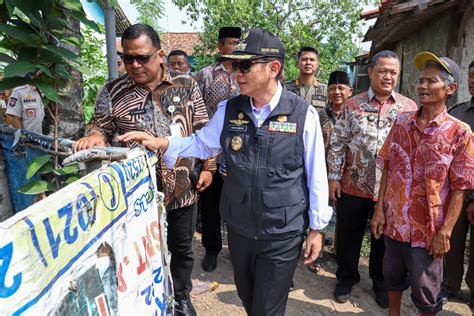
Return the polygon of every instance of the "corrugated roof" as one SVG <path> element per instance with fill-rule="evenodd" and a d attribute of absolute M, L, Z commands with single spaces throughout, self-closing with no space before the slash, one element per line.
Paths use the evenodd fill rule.
<path fill-rule="evenodd" d="M 116 34 L 117 36 L 121 36 L 124 31 L 130 26 L 131 26 L 131 22 L 130 22 L 120 6 L 121 5 L 117 5 L 115 8 L 115 20 Z M 103 10 L 105 6 L 105 0 L 97 0 L 97 2 L 101 7 Z"/>
<path fill-rule="evenodd" d="M 364 41 L 372 41 L 371 51 L 371 55 L 375 52 L 385 49 L 393 49 L 397 42 L 408 36 L 412 33 L 422 28 L 431 20 L 444 13 L 448 10 L 463 2 L 462 0 L 420 0 L 416 1 L 390 0 L 383 0 L 378 9 L 365 12 L 360 16 L 364 19 L 378 18 L 376 22 L 365 34 Z"/>
<path fill-rule="evenodd" d="M 191 57 L 194 53 L 194 46 L 201 44 L 200 34 L 196 32 L 163 32 L 160 37 L 162 44 L 162 48 L 167 56 L 172 50 L 178 49 L 185 51 Z"/>

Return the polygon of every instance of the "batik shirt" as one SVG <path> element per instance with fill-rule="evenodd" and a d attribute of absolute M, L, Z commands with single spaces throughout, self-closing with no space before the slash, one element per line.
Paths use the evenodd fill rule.
<path fill-rule="evenodd" d="M 399 115 L 377 158 L 377 164 L 381 167 L 387 169 L 387 187 L 385 192 L 383 209 L 386 219 L 384 234 L 393 239 L 403 242 L 410 242 L 413 247 L 422 247 L 428 249 L 433 238 L 444 222 L 449 203 L 452 190 L 461 190 L 472 189 L 474 185 L 474 138 L 468 125 L 449 115 L 446 110 L 441 113 L 422 131 L 415 124 L 420 111 L 404 113 Z"/>
<path fill-rule="evenodd" d="M 221 101 L 226 100 L 239 95 L 239 87 L 232 74 L 228 73 L 223 64 L 218 62 L 218 63 L 208 66 L 204 68 L 196 74 L 196 80 L 202 93 L 205 104 L 207 108 L 209 117 L 211 118 L 217 110 L 217 106 Z"/>
<path fill-rule="evenodd" d="M 328 180 L 340 181 L 342 192 L 359 197 L 377 199 L 381 174 L 381 170 L 376 168 L 376 157 L 386 138 L 394 121 L 399 113 L 416 110 L 416 102 L 397 93 L 393 92 L 389 98 L 382 103 L 376 97 L 373 91 L 370 87 L 367 92 L 361 93 L 349 99 L 341 116 L 334 127 L 328 157 Z"/>
<path fill-rule="evenodd" d="M 152 91 L 148 88 L 132 81 L 128 75 L 124 75 L 104 86 L 99 93 L 95 105 L 95 112 L 91 124 L 87 125 L 85 135 L 100 134 L 110 143 L 112 137 L 115 131 L 120 135 L 132 131 L 143 131 L 158 137 L 166 137 L 171 135 L 171 124 L 178 125 L 181 136 L 188 136 L 203 126 L 208 120 L 207 112 L 199 89 L 196 82 L 188 75 L 164 69 L 163 81 Z M 173 169 L 167 168 L 161 159 L 162 154 L 158 152 L 159 160 L 157 164 L 158 182 L 158 189 L 165 194 L 165 203 L 169 211 L 194 204 L 197 200 L 197 193 L 190 180 L 190 174 L 195 168 L 195 159 L 189 158 L 179 159 Z M 203 170 L 216 171 L 215 159 L 211 159 L 204 162 Z M 139 144 L 128 141 L 127 146 L 132 148 Z"/>
<path fill-rule="evenodd" d="M 315 107 L 319 112 L 326 107 L 328 99 L 327 96 L 327 85 L 318 81 L 315 77 L 312 85 L 311 85 L 307 91 L 304 86 L 299 79 L 296 79 L 285 83 L 285 87 L 290 91 L 300 96 L 305 99 L 307 103 Z"/>
<path fill-rule="evenodd" d="M 329 105 L 323 110 L 319 111 L 319 118 L 322 131 L 326 157 L 327 157 L 329 150 L 330 142 L 333 129 L 336 122 L 339 118 L 340 117 L 342 112 L 338 113 L 334 112 L 331 107 L 331 105 Z"/>

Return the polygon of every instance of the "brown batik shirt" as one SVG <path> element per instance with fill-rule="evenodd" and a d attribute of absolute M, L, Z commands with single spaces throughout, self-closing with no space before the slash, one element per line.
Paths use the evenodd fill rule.
<path fill-rule="evenodd" d="M 325 109 L 318 112 L 323 137 L 326 159 L 329 151 L 330 142 L 333 129 L 336 122 L 342 114 L 342 111 L 338 112 L 333 111 L 330 103 Z"/>
<path fill-rule="evenodd" d="M 171 136 L 170 124 L 179 124 L 181 136 L 189 136 L 208 122 L 208 115 L 199 89 L 195 80 L 190 76 L 163 68 L 163 80 L 153 91 L 143 85 L 133 82 L 129 76 L 125 74 L 115 80 L 108 83 L 99 91 L 95 105 L 95 113 L 91 123 L 86 126 L 85 137 L 94 134 L 102 134 L 109 144 L 115 131 L 120 135 L 132 131 L 143 131 L 158 137 Z M 178 159 L 173 169 L 168 169 L 161 158 L 162 153 L 159 153 L 159 160 L 156 167 L 158 176 L 158 189 L 165 194 L 165 203 L 169 211 L 194 204 L 197 200 L 197 190 L 191 185 L 190 174 L 195 168 L 196 162 L 194 158 L 188 158 Z M 215 159 L 210 159 L 203 162 L 203 170 L 216 171 Z M 132 148 L 138 145 L 134 142 L 127 142 L 126 146 Z"/>

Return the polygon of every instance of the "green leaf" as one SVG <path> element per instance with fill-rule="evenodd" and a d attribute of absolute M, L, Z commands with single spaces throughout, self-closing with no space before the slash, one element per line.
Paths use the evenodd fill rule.
<path fill-rule="evenodd" d="M 16 61 L 14 58 L 4 53 L 0 53 L 0 61 L 8 63 L 12 63 Z"/>
<path fill-rule="evenodd" d="M 1 24 L 0 25 L 0 33 L 3 33 L 21 42 L 23 45 L 31 47 L 36 47 L 38 43 L 38 37 L 36 34 L 27 32 L 17 27 L 11 25 Z"/>
<path fill-rule="evenodd" d="M 49 161 L 41 167 L 38 171 L 37 173 L 40 174 L 46 174 L 53 173 L 55 169 L 53 163 L 50 161 Z"/>
<path fill-rule="evenodd" d="M 87 18 L 84 13 L 76 11 L 73 11 L 69 13 L 85 25 L 88 26 L 93 29 L 97 32 L 99 33 L 101 32 L 99 26 L 94 22 L 88 19 Z"/>
<path fill-rule="evenodd" d="M 64 183 L 69 184 L 70 184 L 80 179 L 81 177 L 77 175 L 74 175 L 70 177 L 64 181 Z"/>
<path fill-rule="evenodd" d="M 7 90 L 26 84 L 30 82 L 29 80 L 23 77 L 11 77 L 7 78 L 4 78 L 4 79 L 0 81 L 0 90 Z"/>
<path fill-rule="evenodd" d="M 41 180 L 37 180 L 29 183 L 19 188 L 18 192 L 21 193 L 29 195 L 35 195 L 39 193 L 43 193 L 49 191 L 54 191 L 56 188 L 54 184 L 55 183 L 48 182 Z"/>
<path fill-rule="evenodd" d="M 67 9 L 74 11 L 81 11 L 82 9 L 82 5 L 79 0 L 63 0 L 59 1 L 60 5 Z"/>
<path fill-rule="evenodd" d="M 40 64 L 36 64 L 35 66 L 41 70 L 47 75 L 50 77 L 54 77 L 51 72 L 49 68 L 47 66 Z"/>
<path fill-rule="evenodd" d="M 74 53 L 66 48 L 53 46 L 49 45 L 47 45 L 43 47 L 43 48 L 48 51 L 67 60 L 72 61 L 76 61 L 76 63 L 79 59 L 79 56 Z"/>
<path fill-rule="evenodd" d="M 39 156 L 32 159 L 28 166 L 26 174 L 26 180 L 28 180 L 32 177 L 49 161 L 50 157 L 49 155 L 42 155 L 44 156 Z"/>
<path fill-rule="evenodd" d="M 35 85 L 45 96 L 46 98 L 59 104 L 63 104 L 63 101 L 58 94 L 55 89 L 53 85 L 49 83 L 40 82 L 36 82 Z"/>
<path fill-rule="evenodd" d="M 68 166 L 58 169 L 57 169 L 53 172 L 58 175 L 62 175 L 73 174 L 79 172 L 79 169 L 77 165 L 70 165 L 72 166 Z"/>
<path fill-rule="evenodd" d="M 15 62 L 11 63 L 4 68 L 4 73 L 5 77 L 17 77 L 15 76 L 23 77 L 27 75 L 27 74 L 35 71 L 36 69 L 35 65 L 33 63 L 25 61 L 17 61 L 19 62 Z"/>

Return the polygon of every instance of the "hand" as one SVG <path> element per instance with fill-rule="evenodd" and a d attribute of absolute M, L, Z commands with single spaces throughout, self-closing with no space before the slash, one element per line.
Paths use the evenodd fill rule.
<path fill-rule="evenodd" d="M 106 145 L 105 141 L 103 136 L 99 134 L 92 134 L 92 135 L 85 137 L 81 138 L 73 144 L 73 151 L 75 152 L 88 149 L 95 147 L 105 147 Z"/>
<path fill-rule="evenodd" d="M 199 192 L 203 192 L 207 187 L 209 187 L 212 182 L 213 175 L 212 172 L 204 170 L 200 172 L 199 179 L 196 185 L 196 189 L 197 188 Z"/>
<path fill-rule="evenodd" d="M 125 142 L 130 141 L 134 141 L 140 143 L 145 146 L 150 150 L 155 151 L 159 149 L 165 151 L 168 146 L 168 138 L 158 138 L 144 132 L 134 131 L 132 132 L 128 132 L 122 135 L 118 136 L 117 140 Z"/>
<path fill-rule="evenodd" d="M 379 239 L 383 232 L 384 227 L 385 223 L 385 216 L 380 202 L 378 203 L 377 203 L 375 207 L 375 211 L 370 223 L 371 229 L 372 234 L 374 235 L 375 239 Z"/>
<path fill-rule="evenodd" d="M 467 218 L 470 224 L 473 225 L 474 225 L 474 202 L 469 202 L 468 206 L 467 204 L 466 212 Z"/>
<path fill-rule="evenodd" d="M 332 201 L 336 202 L 339 197 L 340 199 L 341 193 L 341 188 L 340 183 L 341 182 L 332 180 L 328 182 L 329 190 L 329 197 Z"/>
<path fill-rule="evenodd" d="M 317 259 L 319 255 L 322 248 L 322 237 L 323 237 L 322 233 L 316 230 L 310 229 L 310 230 L 306 238 L 306 244 L 304 252 L 304 264 L 307 265 L 311 263 Z"/>
<path fill-rule="evenodd" d="M 432 254 L 435 259 L 438 258 L 442 258 L 450 249 L 450 235 L 448 234 L 441 228 L 433 238 L 429 249 L 429 253 L 431 256 Z"/>

